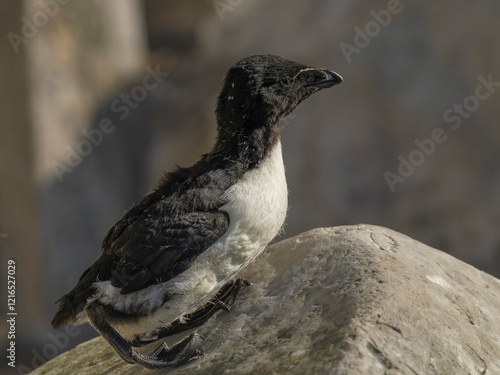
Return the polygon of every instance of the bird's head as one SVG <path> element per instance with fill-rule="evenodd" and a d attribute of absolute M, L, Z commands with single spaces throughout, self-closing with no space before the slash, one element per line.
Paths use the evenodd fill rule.
<path fill-rule="evenodd" d="M 314 93 L 322 89 L 331 87 L 342 82 L 342 77 L 331 70 L 310 67 L 303 64 L 291 61 L 275 55 L 254 55 L 243 59 L 234 64 L 227 73 L 222 91 L 219 96 L 217 106 L 217 114 L 219 121 L 234 121 L 238 122 L 246 118 L 267 122 L 275 123 L 295 109 L 298 104 Z"/>

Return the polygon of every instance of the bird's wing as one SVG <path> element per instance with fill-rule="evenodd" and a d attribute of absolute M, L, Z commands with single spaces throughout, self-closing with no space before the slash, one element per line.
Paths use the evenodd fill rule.
<path fill-rule="evenodd" d="M 220 211 L 215 206 L 210 210 L 196 210 L 171 216 L 164 212 L 166 203 L 159 200 L 142 209 L 136 206 L 110 230 L 103 243 L 103 257 L 112 263 L 112 267 L 105 267 L 113 270 L 105 274 L 99 274 L 100 281 L 110 280 L 113 286 L 121 288 L 121 294 L 127 294 L 145 288 L 149 286 L 170 280 L 188 268 L 197 256 L 207 249 L 226 232 L 229 225 L 229 218 L 226 212 Z"/>

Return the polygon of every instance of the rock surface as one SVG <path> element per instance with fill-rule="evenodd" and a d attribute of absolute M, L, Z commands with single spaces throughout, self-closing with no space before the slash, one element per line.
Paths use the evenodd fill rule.
<path fill-rule="evenodd" d="M 84 343 L 52 360 L 32 373 L 36 375 L 81 374 L 282 374 L 500 374 L 500 281 L 446 254 L 386 228 L 363 225 L 313 230 L 272 245 L 240 276 L 252 281 L 254 285 L 243 290 L 230 313 L 220 312 L 197 331 L 205 337 L 204 345 L 205 357 L 178 369 L 151 371 L 123 362 L 101 338 Z"/>

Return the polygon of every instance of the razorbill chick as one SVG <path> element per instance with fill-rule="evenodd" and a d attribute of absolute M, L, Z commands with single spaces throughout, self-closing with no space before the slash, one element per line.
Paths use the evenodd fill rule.
<path fill-rule="evenodd" d="M 109 231 L 102 244 L 102 253 L 95 263 L 83 273 L 75 287 L 58 301 L 59 308 L 52 321 L 52 327 L 89 322 L 119 354 L 127 362 L 139 364 L 150 369 L 181 365 L 202 355 L 200 335 L 192 334 L 171 348 L 163 344 L 147 356 L 132 349 L 201 325 L 220 309 L 227 309 L 234 301 L 241 286 L 250 283 L 233 277 L 259 254 L 281 229 L 287 213 L 287 192 L 279 127 L 280 120 L 311 94 L 342 82 L 341 76 L 330 70 L 314 68 L 273 55 L 256 55 L 242 59 L 229 69 L 217 102 L 217 140 L 212 150 L 190 168 L 179 168 L 164 175 L 156 188 L 128 211 Z"/>

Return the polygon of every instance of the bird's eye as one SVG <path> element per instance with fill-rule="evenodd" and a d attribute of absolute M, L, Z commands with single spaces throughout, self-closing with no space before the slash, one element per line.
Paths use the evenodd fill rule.
<path fill-rule="evenodd" d="M 281 84 L 284 86 L 291 86 L 292 84 L 292 79 L 288 78 L 285 78 L 281 80 Z"/>

